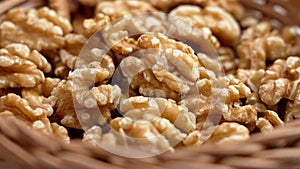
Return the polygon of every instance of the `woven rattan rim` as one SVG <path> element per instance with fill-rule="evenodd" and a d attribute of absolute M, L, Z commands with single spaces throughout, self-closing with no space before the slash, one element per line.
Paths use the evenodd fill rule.
<path fill-rule="evenodd" d="M 300 120 L 293 121 L 266 134 L 255 134 L 247 141 L 234 144 L 220 145 L 207 144 L 187 149 L 181 149 L 173 153 L 169 153 L 158 156 L 145 159 L 131 159 L 117 156 L 97 147 L 83 143 L 79 140 L 72 140 L 70 144 L 66 144 L 56 139 L 54 136 L 45 134 L 27 127 L 26 125 L 16 119 L 7 119 L 0 118 L 0 168 L 29 168 L 38 169 L 45 168 L 58 169 L 62 168 L 67 169 L 100 169 L 143 168 L 150 168 L 157 169 L 170 168 L 174 169 L 178 168 L 217 169 L 253 168 L 281 169 L 286 168 L 293 169 L 299 168 L 300 164 Z M 269 18 L 275 18 L 283 24 L 295 24 L 300 25 L 300 15 L 295 7 L 300 7 L 300 1 L 296 0 L 241 0 L 242 3 L 249 8 L 257 10 L 265 14 Z M 0 10 L 0 14 L 10 8 L 22 4 L 30 4 L 34 6 L 39 6 L 42 1 L 33 0 L 29 1 L 21 0 L 9 0 L 2 2 L 8 5 L 1 5 Z"/>
<path fill-rule="evenodd" d="M 56 169 L 65 168 L 70 169 L 97 169 L 114 168 L 118 169 L 125 168 L 152 168 L 157 169 L 170 168 L 174 169 L 179 168 L 227 169 L 242 168 L 277 169 L 290 168 L 288 169 L 298 168 L 300 164 L 300 120 L 294 121 L 267 134 L 255 134 L 247 141 L 234 144 L 219 145 L 207 144 L 196 147 L 185 149 L 180 149 L 173 153 L 169 153 L 145 159 L 133 159 L 116 156 L 98 147 L 83 143 L 79 140 L 73 140 L 70 144 L 66 144 L 58 140 L 54 137 L 29 128 L 22 122 L 15 119 L 7 119 L 0 118 L 0 168 L 31 168 L 35 169 L 48 168 Z"/>

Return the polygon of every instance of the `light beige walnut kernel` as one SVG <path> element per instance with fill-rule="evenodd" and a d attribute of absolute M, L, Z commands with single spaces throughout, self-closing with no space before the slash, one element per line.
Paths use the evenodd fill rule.
<path fill-rule="evenodd" d="M 194 146 L 198 144 L 202 143 L 201 140 L 201 132 L 198 130 L 196 130 L 192 132 L 187 135 L 182 141 L 182 143 L 186 146 Z"/>
<path fill-rule="evenodd" d="M 22 43 L 28 45 L 31 49 L 35 49 L 39 51 L 50 50 L 61 48 L 65 42 L 63 36 L 68 33 L 72 31 L 72 26 L 69 21 L 65 18 L 56 14 L 56 12 L 46 7 L 38 9 L 31 9 L 27 11 L 20 8 L 15 8 L 11 10 L 3 17 L 3 21 L 0 26 L 1 34 L 1 40 L 0 44 L 2 47 L 7 45 L 11 43 Z M 19 36 L 10 36 L 13 34 Z"/>
<path fill-rule="evenodd" d="M 155 118 L 151 123 L 159 132 L 162 135 L 166 138 L 171 146 L 175 146 L 183 140 L 186 136 L 186 134 L 181 132 L 181 131 L 174 126 L 170 121 L 164 118 Z"/>
<path fill-rule="evenodd" d="M 90 128 L 85 131 L 83 137 L 82 141 L 88 143 L 90 143 L 96 145 L 101 143 L 102 135 L 102 131 L 101 127 L 97 126 L 94 126 Z"/>

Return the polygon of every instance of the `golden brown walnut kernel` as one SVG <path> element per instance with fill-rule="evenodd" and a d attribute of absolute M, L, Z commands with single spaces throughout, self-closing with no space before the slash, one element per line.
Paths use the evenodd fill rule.
<path fill-rule="evenodd" d="M 94 87 L 87 91 L 74 91 L 74 93 L 73 94 L 76 99 L 77 102 L 81 105 L 88 108 L 92 108 L 98 106 L 102 107 L 106 107 L 110 110 L 112 110 L 116 108 L 116 105 L 119 101 L 120 96 L 121 92 L 119 87 L 116 84 L 115 86 L 109 85 L 99 85 L 101 86 Z"/>
<path fill-rule="evenodd" d="M 203 16 L 208 28 L 210 28 L 212 32 L 216 35 L 221 42 L 226 45 L 236 45 L 239 39 L 239 38 L 241 31 L 239 25 L 235 19 L 227 12 L 221 8 L 220 7 L 212 6 L 207 6 L 201 11 L 201 15 Z"/>
<path fill-rule="evenodd" d="M 235 74 L 236 70 L 238 66 L 237 65 L 237 60 L 235 54 L 235 53 L 232 48 L 221 46 L 223 47 L 218 48 L 217 51 L 219 56 L 218 58 L 221 63 L 226 74 Z"/>
<path fill-rule="evenodd" d="M 13 115 L 21 119 L 35 128 L 47 132 L 51 132 L 52 130 L 49 119 L 46 117 L 51 115 L 53 111 L 52 107 L 48 104 L 44 104 L 33 98 L 27 99 L 22 98 L 19 96 L 15 94 L 10 93 L 10 94 L 1 97 L 0 100 L 0 112 L 9 112 Z"/>
<path fill-rule="evenodd" d="M 30 50 L 26 47 L 19 44 L 12 45 L 8 45 L 8 49 L 4 48 L 0 49 L 0 60 L 1 64 L 0 67 L 1 71 L 0 80 L 0 88 L 4 88 L 27 87 L 34 87 L 44 81 L 44 75 L 42 71 L 37 67 L 45 68 L 46 70 L 51 68 L 49 63 L 45 61 L 46 59 L 40 54 L 36 51 L 33 51 L 30 55 Z M 22 52 L 17 50 L 20 49 L 26 49 Z M 34 62 L 30 61 L 29 55 Z"/>
<path fill-rule="evenodd" d="M 42 54 L 35 50 L 30 50 L 28 46 L 18 43 L 10 43 L 10 44 L 5 46 L 5 47 L 11 55 L 15 55 L 28 60 L 32 62 L 41 70 L 45 73 L 49 73 L 51 70 L 51 66 L 48 62 L 47 60 Z"/>
<path fill-rule="evenodd" d="M 290 82 L 288 79 L 282 78 L 280 78 L 276 80 L 270 80 L 260 86 L 258 92 L 261 99 L 266 104 L 271 106 L 277 104 L 285 95 Z"/>
<path fill-rule="evenodd" d="M 132 15 L 140 13 L 153 12 L 157 11 L 156 9 L 152 7 L 149 3 L 145 2 L 138 1 L 132 0 L 128 0 L 126 1 L 103 1 L 97 4 L 94 18 L 84 20 L 85 35 L 88 37 L 90 36 L 97 31 L 103 28 L 108 24 L 117 20 L 127 15 Z"/>
<path fill-rule="evenodd" d="M 300 90 L 297 90 L 297 92 L 295 96 L 295 99 L 293 101 L 289 101 L 287 104 L 286 108 L 286 112 L 284 121 L 287 122 L 291 121 L 295 119 L 299 119 L 300 117 L 299 111 L 300 105 Z"/>
<path fill-rule="evenodd" d="M 65 37 L 65 45 L 63 49 L 60 49 L 60 52 L 59 52 L 62 63 L 64 63 L 69 69 L 73 69 L 75 68 L 75 64 L 76 58 L 79 54 L 81 50 L 87 39 L 82 35 L 80 34 L 67 34 Z"/>
<path fill-rule="evenodd" d="M 137 14 L 143 12 L 153 12 L 157 11 L 156 9 L 151 6 L 148 2 L 138 1 L 132 0 L 128 0 L 126 1 L 110 1 L 112 2 L 105 1 L 98 3 L 96 9 L 95 13 L 102 13 L 110 17 L 111 20 L 113 21 L 122 17 L 126 15 L 135 14 Z"/>
<path fill-rule="evenodd" d="M 212 92 L 216 92 L 218 91 L 213 91 L 214 88 L 218 88 L 216 85 L 216 84 L 221 83 L 225 83 L 222 87 L 223 87 L 223 91 L 222 95 L 224 96 L 224 102 L 228 103 L 226 104 L 231 103 L 237 101 L 241 98 L 246 98 L 251 92 L 249 88 L 243 83 L 238 79 L 234 77 L 228 76 L 223 79 L 218 79 L 214 80 L 204 79 L 198 80 L 196 84 L 198 89 L 199 94 L 203 94 L 204 96 L 208 96 L 208 97 L 215 93 Z M 226 80 L 225 81 L 225 82 L 222 81 Z"/>
<path fill-rule="evenodd" d="M 262 117 L 270 122 L 271 125 L 275 127 L 278 126 L 283 125 L 283 121 L 281 120 L 276 112 L 271 110 L 267 110 L 259 112 L 259 116 Z"/>
<path fill-rule="evenodd" d="M 201 9 L 200 7 L 191 5 L 181 5 L 171 11 L 170 15 L 173 15 L 189 23 L 194 25 L 199 28 L 206 27 L 208 27 L 211 31 L 218 39 L 222 44 L 227 45 L 235 45 L 238 41 L 240 34 L 240 28 L 236 20 L 227 12 L 221 8 L 216 6 L 206 6 L 205 8 Z M 213 38 L 207 38 L 212 42 L 213 42 Z M 216 44 L 215 47 L 219 47 Z"/>
<path fill-rule="evenodd" d="M 80 88 L 81 86 L 75 86 L 73 82 L 70 80 L 67 81 L 63 80 L 52 90 L 51 95 L 47 100 L 53 107 L 55 112 L 52 117 L 54 121 L 59 122 L 63 125 L 74 128 L 81 129 L 81 126 L 79 122 L 78 118 L 80 118 L 83 123 L 86 121 L 96 121 L 96 123 L 105 123 L 110 121 L 111 117 L 111 111 L 115 109 L 121 94 L 118 86 L 104 85 L 97 86 L 90 89 Z M 94 109 L 97 109 L 97 113 L 88 113 L 94 111 Z M 75 109 L 75 104 L 78 111 L 77 113 Z M 83 109 L 84 113 L 81 113 Z M 77 115 L 80 113 L 79 117 Z"/>
<path fill-rule="evenodd" d="M 297 81 L 299 80 L 300 76 L 300 58 L 297 56 L 291 56 L 287 58 L 285 64 L 287 71 L 287 75 L 291 80 L 296 82 Z"/>
<path fill-rule="evenodd" d="M 80 57 L 76 57 L 76 69 L 69 75 L 69 79 L 74 79 L 77 86 L 78 85 L 83 85 L 83 82 L 88 84 L 91 85 L 95 83 L 104 83 L 110 78 L 111 78 L 115 70 L 115 66 L 112 57 L 107 54 L 104 50 L 96 48 L 93 48 Z"/>
<path fill-rule="evenodd" d="M 136 52 L 139 48 L 136 41 L 140 35 L 146 32 L 153 32 L 166 33 L 166 27 L 165 23 L 167 18 L 160 13 L 156 13 L 152 15 L 148 15 L 147 13 L 145 14 L 130 16 L 124 18 L 112 25 L 105 27 L 101 32 L 103 36 L 105 43 L 116 53 L 117 57 L 122 59 L 127 56 Z"/>
<path fill-rule="evenodd" d="M 252 41 L 247 41 L 243 42 L 237 46 L 237 53 L 239 58 L 239 62 L 238 64 L 239 68 L 252 69 L 257 69 L 255 70 L 261 69 L 265 69 L 266 67 L 266 56 L 267 58 L 263 45 L 263 40 L 261 39 L 256 39 Z"/>
<path fill-rule="evenodd" d="M 262 82 L 267 82 L 269 80 L 276 80 L 280 78 L 285 78 L 286 76 L 286 60 L 281 59 L 277 59 L 265 72 L 265 74 L 262 80 Z"/>
<path fill-rule="evenodd" d="M 185 106 L 181 105 L 177 105 L 175 101 L 169 99 L 169 100 L 157 98 L 156 101 L 161 109 L 163 109 L 161 112 L 161 117 L 164 118 L 168 119 L 171 122 L 177 127 L 181 130 L 185 132 L 189 132 L 194 130 L 195 128 L 195 123 L 196 121 L 195 116 L 193 113 L 189 112 L 187 108 Z"/>
<path fill-rule="evenodd" d="M 65 18 L 56 14 L 56 12 L 45 7 L 38 9 L 30 9 L 28 12 L 20 8 L 15 8 L 11 10 L 3 17 L 3 21 L 0 26 L 1 40 L 0 44 L 2 47 L 7 45 L 11 43 L 23 43 L 27 45 L 32 49 L 35 49 L 39 51 L 50 50 L 57 49 L 63 47 L 65 42 L 63 36 L 68 33 L 72 31 L 72 26 L 69 21 Z M 17 35 L 19 36 L 12 36 L 12 34 Z"/>
<path fill-rule="evenodd" d="M 273 61 L 277 59 L 283 59 L 287 57 L 286 50 L 287 50 L 287 46 L 285 41 L 279 36 L 268 36 L 270 37 L 266 37 L 266 39 L 264 41 L 264 45 L 267 57 L 267 60 Z"/>
<path fill-rule="evenodd" d="M 138 40 L 138 43 L 141 49 L 152 49 L 161 50 L 165 52 L 165 56 L 168 62 L 170 63 L 165 66 L 169 66 L 170 66 L 169 70 L 173 65 L 179 72 L 179 73 L 187 79 L 193 81 L 197 80 L 199 78 L 199 74 L 198 69 L 200 67 L 200 63 L 198 62 L 198 58 L 194 53 L 191 47 L 181 42 L 178 42 L 172 39 L 170 39 L 166 36 L 162 34 L 145 34 L 141 36 L 140 36 Z M 153 66 L 158 68 L 156 69 L 160 69 L 160 66 L 164 66 L 165 65 L 159 65 L 159 63 Z M 164 59 L 163 56 L 159 56 L 162 58 L 158 58 L 158 61 Z"/>
<path fill-rule="evenodd" d="M 139 91 L 141 95 L 148 96 L 159 95 L 159 97 L 164 97 L 171 98 L 175 100 L 178 100 L 181 94 L 188 93 L 190 89 L 189 85 L 193 85 L 197 80 L 201 76 L 209 78 L 214 77 L 214 72 L 207 70 L 203 65 L 207 66 L 217 72 L 221 70 L 220 66 L 215 64 L 215 62 L 203 54 L 195 55 L 193 50 L 187 45 L 169 38 L 162 34 L 149 33 L 139 36 L 138 42 L 139 48 L 143 50 L 138 53 L 139 58 L 131 57 L 131 56 L 124 58 L 120 64 L 121 70 L 127 81 L 132 88 Z"/>
<path fill-rule="evenodd" d="M 297 26 L 285 26 L 282 31 L 282 38 L 284 39 L 288 46 L 287 47 L 287 54 L 288 56 L 299 55 L 300 53 L 300 49 L 299 45 L 300 41 L 299 34 L 299 27 Z"/>
<path fill-rule="evenodd" d="M 165 12 L 167 12 L 171 9 L 180 4 L 191 4 L 198 5 L 202 7 L 204 7 L 210 5 L 218 6 L 224 9 L 230 13 L 236 18 L 239 20 L 240 19 L 245 15 L 245 10 L 238 0 L 223 1 L 223 0 L 179 0 L 175 1 L 163 0 L 153 0 L 149 1 L 153 6 Z"/>
<path fill-rule="evenodd" d="M 105 27 L 105 26 L 111 22 L 109 16 L 107 16 L 101 13 L 97 13 L 99 14 L 95 14 L 94 18 L 86 19 L 83 22 L 84 34 L 86 37 L 90 37 L 91 36 L 96 32 L 99 30 L 100 30 Z"/>
<path fill-rule="evenodd" d="M 127 58 L 122 61 L 120 65 L 119 65 L 123 74 L 127 79 L 127 83 L 129 83 L 130 87 L 135 90 L 138 89 L 139 93 L 144 96 L 158 96 L 174 99 L 178 99 L 180 95 L 176 92 L 170 89 L 166 84 L 159 82 L 151 70 L 143 63 L 144 59 L 142 60 L 138 58 L 130 56 L 127 57 Z"/>
<path fill-rule="evenodd" d="M 255 126 L 257 118 L 257 112 L 253 106 L 249 105 L 244 105 L 246 106 L 234 107 L 230 107 L 228 111 L 224 113 L 223 112 L 223 117 L 225 121 L 234 122 L 240 123 L 241 124 L 245 124 L 243 125 L 248 126 L 249 130 L 253 130 Z"/>
<path fill-rule="evenodd" d="M 261 84 L 265 74 L 265 70 L 261 69 L 257 70 L 253 69 L 239 69 L 238 68 L 236 77 L 239 79 L 249 87 L 252 91 L 257 92 Z"/>
<path fill-rule="evenodd" d="M 272 131 L 274 127 L 272 125 L 267 119 L 263 118 L 259 118 L 256 122 L 256 126 L 260 129 L 261 133 L 266 133 Z"/>
<path fill-rule="evenodd" d="M 223 123 L 217 126 L 211 137 L 205 142 L 210 143 L 215 143 L 219 144 L 224 143 L 233 142 L 245 140 L 249 138 L 249 130 L 245 127 L 244 126 L 237 123 L 231 122 L 228 123 L 226 122 Z"/>
<path fill-rule="evenodd" d="M 53 132 L 58 138 L 62 140 L 66 143 L 70 143 L 70 137 L 69 137 L 67 129 L 62 126 L 58 125 L 60 124 L 55 123 L 51 123 L 51 127 L 53 131 Z"/>
<path fill-rule="evenodd" d="M 287 52 L 288 48 L 286 43 L 284 39 L 279 35 L 277 31 L 273 30 L 269 22 L 261 22 L 258 24 L 250 27 L 245 30 L 242 35 L 240 44 L 237 47 L 237 53 L 239 57 L 240 61 L 239 68 L 262 69 L 266 69 L 266 61 L 274 61 L 277 59 L 284 59 L 288 57 L 288 53 Z"/>
<path fill-rule="evenodd" d="M 207 39 L 216 49 L 220 46 L 220 43 L 216 37 L 214 36 L 209 28 L 205 26 L 204 20 L 200 14 L 201 9 L 197 6 L 187 5 L 180 5 L 180 6 L 176 8 L 171 11 L 169 16 L 168 16 L 170 21 L 174 20 L 173 23 L 177 28 L 178 30 L 178 35 L 183 34 L 181 38 L 183 39 L 187 38 L 189 41 L 194 38 L 195 38 L 196 32 L 199 32 L 199 35 L 203 38 Z M 182 24 L 175 24 L 177 23 L 181 23 L 181 20 L 187 23 L 184 23 L 189 25 L 187 26 L 194 26 L 197 28 L 196 31 L 191 32 L 187 32 L 193 30 L 186 29 L 182 29 Z M 196 39 L 194 43 L 199 43 Z"/>
<path fill-rule="evenodd" d="M 246 104 L 248 105 L 252 105 L 254 107 L 257 112 L 262 112 L 266 110 L 267 110 L 267 108 L 265 104 L 261 101 L 257 93 L 255 92 L 253 93 L 252 93 L 247 97 Z"/>
<path fill-rule="evenodd" d="M 61 124 L 68 127 L 74 128 L 81 129 L 81 126 L 77 117 L 76 114 L 73 101 L 72 90 L 72 85 L 71 81 L 67 81 L 63 80 L 51 91 L 51 96 L 47 98 L 46 102 L 50 104 L 53 108 L 54 112 L 51 118 L 52 120 Z"/>
<path fill-rule="evenodd" d="M 241 40 L 244 41 L 250 41 L 258 38 L 263 37 L 270 33 L 272 31 L 272 27 L 270 23 L 268 22 L 261 22 L 256 25 L 252 25 L 254 26 L 250 27 L 243 32 L 241 36 Z"/>
<path fill-rule="evenodd" d="M 189 132 L 194 130 L 195 128 L 195 116 L 193 113 L 189 112 L 187 108 L 186 107 L 181 105 L 177 105 L 175 101 L 170 99 L 159 98 L 155 98 L 153 99 L 141 96 L 136 96 L 138 97 L 131 97 L 120 102 L 120 111 L 125 112 L 124 116 L 127 116 L 132 118 L 133 119 L 138 118 L 136 119 L 141 119 L 150 120 L 156 117 L 159 117 L 167 119 L 178 128 L 184 132 Z"/>
<path fill-rule="evenodd" d="M 48 98 L 51 94 L 51 90 L 52 92 L 53 88 L 57 86 L 60 81 L 60 79 L 58 78 L 51 78 L 47 77 L 43 83 L 36 86 L 37 87 L 31 88 L 23 88 L 21 92 L 23 98 L 32 97 L 39 97 L 41 100 L 42 102 L 47 96 Z"/>

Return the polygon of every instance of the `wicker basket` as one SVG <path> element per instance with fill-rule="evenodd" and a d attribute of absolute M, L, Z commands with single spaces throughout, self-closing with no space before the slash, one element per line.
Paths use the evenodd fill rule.
<path fill-rule="evenodd" d="M 300 120 L 296 120 L 276 129 L 270 133 L 264 134 L 255 134 L 247 141 L 236 144 L 217 145 L 207 144 L 192 148 L 179 150 L 174 153 L 169 153 L 145 159 L 133 159 L 121 157 L 110 153 L 100 148 L 85 144 L 78 140 L 73 140 L 70 145 L 57 140 L 54 136 L 45 134 L 31 129 L 21 122 L 15 119 L 4 119 L 0 118 L 0 168 L 9 168 L 58 169 L 101 169 L 144 168 L 161 169 L 166 168 L 179 169 L 183 168 L 224 169 L 244 168 L 289 169 L 293 169 L 300 168 Z M 243 4 L 253 10 L 262 12 L 264 16 L 278 21 L 282 24 L 300 24 L 300 15 L 297 11 L 300 6 L 300 0 L 242 0 Z M 10 5 L 17 5 L 25 0 L 11 0 Z M 1 5 L 0 12 L 3 12 L 9 7 Z M 34 5 L 41 5 L 38 2 Z"/>

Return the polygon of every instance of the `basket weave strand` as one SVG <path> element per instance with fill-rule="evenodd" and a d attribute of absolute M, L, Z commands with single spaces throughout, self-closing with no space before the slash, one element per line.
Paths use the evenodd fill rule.
<path fill-rule="evenodd" d="M 145 159 L 133 159 L 116 156 L 98 147 L 83 143 L 79 140 L 72 141 L 71 144 L 66 144 L 58 140 L 54 137 L 29 128 L 21 122 L 15 119 L 6 119 L 0 118 L 0 168 L 29 168 L 38 169 L 43 168 L 48 169 L 59 169 L 63 168 L 72 169 L 100 169 L 144 168 L 166 169 L 167 168 L 173 169 L 187 167 L 187 168 L 220 169 L 264 168 L 269 169 L 299 168 L 300 164 L 300 120 L 297 120 L 285 126 L 276 129 L 272 132 L 265 134 L 255 134 L 247 141 L 234 144 L 218 145 L 207 144 L 191 148 L 177 150 L 176 153 L 168 153 L 158 156 Z"/>

